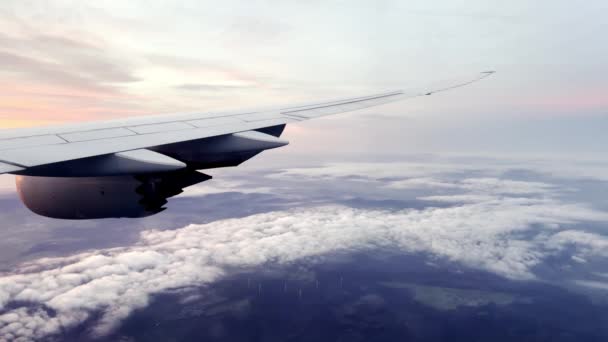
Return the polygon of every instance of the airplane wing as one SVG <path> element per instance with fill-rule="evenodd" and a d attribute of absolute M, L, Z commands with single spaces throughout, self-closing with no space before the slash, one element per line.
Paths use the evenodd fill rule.
<path fill-rule="evenodd" d="M 90 123 L 34 128 L 0 130 L 0 173 L 9 173 L 19 175 L 17 183 L 22 198 L 28 207 L 26 189 L 39 189 L 41 184 L 31 187 L 25 186 L 26 176 L 50 177 L 94 177 L 132 175 L 140 178 L 147 174 L 157 174 L 165 172 L 175 172 L 185 169 L 197 170 L 223 166 L 235 166 L 266 149 L 283 146 L 288 143 L 279 137 L 285 125 L 332 114 L 347 112 L 413 97 L 424 96 L 470 84 L 490 75 L 494 72 L 483 72 L 469 78 L 445 85 L 408 92 L 399 90 L 343 99 L 267 109 L 237 112 L 158 115 Z M 201 177 L 197 176 L 192 179 L 200 181 Z M 37 197 L 45 197 L 38 192 Z M 171 194 L 175 190 L 166 190 Z"/>

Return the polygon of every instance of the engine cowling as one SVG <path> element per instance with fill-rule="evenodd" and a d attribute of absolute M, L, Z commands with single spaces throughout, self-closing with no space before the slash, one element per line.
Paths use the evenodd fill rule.
<path fill-rule="evenodd" d="M 172 172 L 134 176 L 80 177 L 50 177 L 16 176 L 17 189 L 21 199 L 27 208 L 37 214 L 48 217 L 63 219 L 82 219 L 119 218 L 123 217 L 132 218 L 149 216 L 164 210 L 167 199 L 182 192 L 185 187 L 211 179 L 208 175 L 189 169 Z"/>

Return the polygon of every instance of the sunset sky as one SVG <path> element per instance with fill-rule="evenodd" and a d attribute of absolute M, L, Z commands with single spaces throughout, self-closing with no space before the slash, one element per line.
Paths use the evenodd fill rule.
<path fill-rule="evenodd" d="M 608 65 L 605 61 L 608 45 L 603 43 L 603 35 L 608 29 L 608 3 L 604 1 L 522 0 L 506 1 L 253 1 L 244 3 L 231 1 L 52 1 L 4 0 L 0 6 L 0 125 L 5 128 L 95 120 L 156 113 L 188 111 L 210 111 L 352 95 L 378 90 L 407 88 L 489 69 L 498 71 L 494 78 L 469 87 L 427 99 L 419 99 L 290 127 L 289 133 L 310 151 L 325 151 L 328 144 L 337 145 L 332 153 L 383 150 L 399 145 L 393 152 L 464 152 L 485 153 L 548 152 L 604 153 L 607 140 L 601 134 L 608 124 L 604 116 L 608 107 Z"/>

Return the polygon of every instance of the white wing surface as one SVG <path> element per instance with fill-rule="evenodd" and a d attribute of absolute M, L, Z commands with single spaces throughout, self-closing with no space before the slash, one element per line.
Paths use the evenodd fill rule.
<path fill-rule="evenodd" d="M 161 115 L 150 116 L 100 122 L 50 127 L 0 130 L 0 173 L 19 173 L 30 168 L 62 162 L 166 145 L 254 130 L 306 120 L 333 114 L 347 112 L 413 97 L 429 95 L 438 92 L 466 85 L 489 76 L 493 72 L 484 72 L 462 81 L 434 89 L 423 89 L 417 92 L 393 91 L 365 96 L 258 111 L 245 111 L 241 112 Z"/>

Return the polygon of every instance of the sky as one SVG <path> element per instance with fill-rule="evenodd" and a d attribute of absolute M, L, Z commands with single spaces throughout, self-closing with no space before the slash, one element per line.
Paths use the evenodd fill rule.
<path fill-rule="evenodd" d="M 0 125 L 4 128 L 96 120 L 147 114 L 193 111 L 204 112 L 332 98 L 383 90 L 414 88 L 437 81 L 488 70 L 498 71 L 492 78 L 472 86 L 428 98 L 416 99 L 289 127 L 286 136 L 294 141 L 289 153 L 336 154 L 384 153 L 389 154 L 428 152 L 482 154 L 548 154 L 600 157 L 606 152 L 607 141 L 602 132 L 608 127 L 605 111 L 608 105 L 605 57 L 608 47 L 600 41 L 607 28 L 608 4 L 604 1 L 451 1 L 212 1 L 4 1 L 0 5 L 0 86 Z"/>
<path fill-rule="evenodd" d="M 352 1 L 67 1 L 2 0 L 0 8 L 0 128 L 83 122 L 171 112 L 212 112 L 412 88 L 493 69 L 497 73 L 482 81 L 456 90 L 287 126 L 284 136 L 291 144 L 265 153 L 235 169 L 205 170 L 215 178 L 194 187 L 170 201 L 168 210 L 149 218 L 135 220 L 61 221 L 37 216 L 24 209 L 15 193 L 13 175 L 0 175 L 0 203 L 4 230 L 0 228 L 0 339 L 43 338 L 95 318 L 94 331 L 101 334 L 117 327 L 130 314 L 149 305 L 154 295 L 171 289 L 211 284 L 239 269 L 257 270 L 271 264 L 285 265 L 303 260 L 318 264 L 338 254 L 385 250 L 428 255 L 430 262 L 447 262 L 451 269 L 481 271 L 512 281 L 539 281 L 586 289 L 608 289 L 606 260 L 608 209 L 608 162 L 605 157 L 608 147 L 608 66 L 603 36 L 608 30 L 608 2 L 552 0 Z"/>

